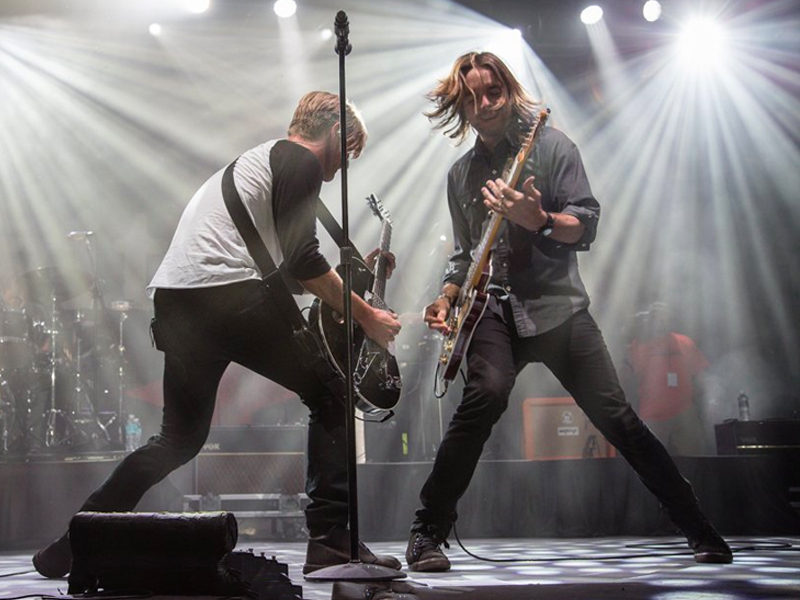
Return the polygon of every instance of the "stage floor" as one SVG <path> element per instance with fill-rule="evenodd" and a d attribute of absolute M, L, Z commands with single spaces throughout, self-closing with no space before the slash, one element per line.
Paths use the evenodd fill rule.
<path fill-rule="evenodd" d="M 494 600 L 505 598 L 546 600 L 605 599 L 692 600 L 762 600 L 800 598 L 800 537 L 730 538 L 735 553 L 732 565 L 700 565 L 695 563 L 683 540 L 676 538 L 615 538 L 584 539 L 523 539 L 465 540 L 464 545 L 475 555 L 520 562 L 491 563 L 470 557 L 455 542 L 448 553 L 454 567 L 447 573 L 426 574 L 409 572 L 405 583 L 413 585 L 421 597 L 432 599 L 439 597 Z M 0 600 L 20 597 L 37 598 L 66 594 L 67 580 L 44 580 L 32 568 L 29 552 L 2 552 L 0 556 Z M 333 599 L 333 583 L 306 582 L 302 577 L 305 543 L 251 542 L 239 545 L 238 550 L 253 549 L 288 565 L 291 582 L 302 586 L 303 598 L 313 600 Z M 393 554 L 402 559 L 406 543 L 402 542 L 370 543 L 374 552 Z M 354 598 L 340 590 L 335 598 Z"/>

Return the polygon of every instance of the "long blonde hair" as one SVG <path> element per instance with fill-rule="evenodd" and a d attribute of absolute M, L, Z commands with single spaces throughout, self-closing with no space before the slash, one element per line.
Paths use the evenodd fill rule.
<path fill-rule="evenodd" d="M 483 68 L 490 70 L 502 84 L 506 102 L 510 102 L 514 118 L 511 128 L 517 130 L 519 135 L 524 135 L 532 121 L 536 109 L 539 103 L 532 98 L 501 59 L 491 52 L 469 52 L 459 57 L 455 62 L 448 76 L 440 81 L 436 87 L 428 93 L 427 98 L 435 103 L 435 108 L 423 114 L 434 122 L 434 128 L 444 130 L 444 134 L 460 144 L 467 138 L 470 128 L 463 106 L 464 100 L 471 92 L 466 83 L 466 76 L 472 69 Z"/>

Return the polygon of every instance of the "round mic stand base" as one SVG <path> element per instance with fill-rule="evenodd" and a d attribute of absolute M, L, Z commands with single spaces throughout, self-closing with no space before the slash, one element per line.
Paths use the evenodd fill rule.
<path fill-rule="evenodd" d="M 406 573 L 391 568 L 378 565 L 368 564 L 357 561 L 352 561 L 348 563 L 322 568 L 304 576 L 304 579 L 311 581 L 389 581 L 403 579 L 407 577 Z"/>

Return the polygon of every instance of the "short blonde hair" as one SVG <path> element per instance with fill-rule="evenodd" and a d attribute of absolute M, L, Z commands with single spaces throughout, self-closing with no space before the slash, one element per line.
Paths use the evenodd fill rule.
<path fill-rule="evenodd" d="M 310 141 L 314 141 L 324 137 L 333 125 L 339 122 L 340 113 L 339 96 L 328 92 L 320 91 L 313 91 L 304 95 L 300 100 L 296 108 L 288 130 L 289 136 L 297 136 Z M 348 99 L 345 110 L 346 114 L 347 148 L 352 153 L 354 158 L 360 155 L 367 141 L 368 133 L 362 117 L 356 106 Z"/>

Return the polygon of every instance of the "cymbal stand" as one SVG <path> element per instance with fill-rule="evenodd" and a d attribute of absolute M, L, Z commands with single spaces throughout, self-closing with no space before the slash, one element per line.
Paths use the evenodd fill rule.
<path fill-rule="evenodd" d="M 13 417 L 16 403 L 15 396 L 11 390 L 8 382 L 5 378 L 1 369 L 0 372 L 0 420 L 2 420 L 2 430 L 0 430 L 0 454 L 7 454 L 9 449 L 9 422 L 13 421 Z M 4 400 L 8 396 L 8 401 Z"/>
<path fill-rule="evenodd" d="M 80 414 L 82 402 L 88 408 L 88 412 L 94 422 L 102 432 L 106 442 L 111 444 L 111 438 L 106 425 L 104 425 L 90 396 L 84 389 L 83 382 L 83 349 L 82 332 L 83 312 L 79 309 L 76 314 L 75 327 L 75 357 L 74 361 L 75 369 L 74 377 L 75 385 L 74 390 L 75 396 L 75 400 L 73 405 L 76 417 Z M 93 329 L 93 342 L 92 346 L 95 352 L 97 352 L 96 335 L 96 326 Z M 97 389 L 98 383 L 95 375 L 94 384 L 94 389 Z M 95 354 L 95 363 L 99 359 Z"/>
<path fill-rule="evenodd" d="M 121 308 L 119 311 L 119 327 L 118 332 L 119 336 L 118 351 L 118 358 L 119 362 L 118 367 L 118 419 L 119 439 L 121 444 L 125 445 L 125 431 L 124 433 L 125 419 L 125 357 L 126 349 L 124 341 L 124 324 L 128 317 L 127 310 L 128 306 L 127 303 L 119 302 L 118 304 Z"/>
<path fill-rule="evenodd" d="M 96 354 L 98 350 L 98 325 L 101 317 L 104 326 L 111 326 L 105 313 L 105 303 L 98 276 L 97 246 L 93 242 L 94 231 L 84 231 L 82 232 L 72 232 L 80 234 L 74 237 L 85 242 L 86 253 L 90 264 L 92 281 L 91 294 L 91 309 L 94 323 L 91 332 L 91 346 L 95 353 L 95 359 L 92 364 L 93 371 L 92 376 L 93 387 L 92 392 L 92 397 L 85 396 L 94 422 L 102 432 L 107 443 L 111 444 L 111 436 L 108 429 L 114 419 L 107 423 L 103 423 L 97 410 L 97 406 L 99 402 L 98 394 L 99 386 L 99 358 Z M 77 342 L 78 348 L 78 377 L 80 377 L 80 353 L 81 337 L 79 334 Z M 118 420 L 122 423 L 122 415 L 118 414 Z"/>
<path fill-rule="evenodd" d="M 58 328 L 57 315 L 57 297 L 55 287 L 52 292 L 49 334 L 50 384 L 48 409 L 47 414 L 44 445 L 48 448 L 54 447 L 58 443 L 56 439 L 56 425 L 57 419 L 61 412 L 56 406 L 57 355 Z"/>

